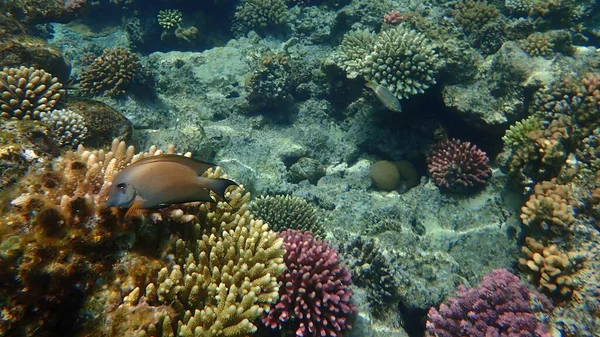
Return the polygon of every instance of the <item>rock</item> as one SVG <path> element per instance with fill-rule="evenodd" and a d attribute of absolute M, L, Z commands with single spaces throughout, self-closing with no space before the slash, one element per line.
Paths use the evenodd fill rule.
<path fill-rule="evenodd" d="M 66 107 L 79 114 L 86 120 L 86 126 L 88 129 L 88 135 L 84 142 L 84 146 L 95 147 L 105 147 L 111 143 L 114 138 L 118 138 L 125 141 L 129 142 L 131 138 L 133 131 L 132 123 L 118 111 L 103 103 L 94 100 L 74 98 L 69 98 L 66 104 Z"/>
<path fill-rule="evenodd" d="M 319 179 L 324 176 L 326 172 L 324 167 L 318 160 L 311 158 L 306 157 L 302 157 L 295 163 L 290 167 L 289 172 L 290 177 L 293 182 L 297 183 L 303 180 L 309 180 L 312 184 L 316 184 Z"/>
<path fill-rule="evenodd" d="M 47 71 L 59 79 L 61 83 L 65 84 L 68 82 L 71 70 L 71 66 L 68 60 L 63 57 L 59 49 L 48 44 L 43 39 L 27 35 L 22 25 L 17 20 L 0 15 L 0 35 L 2 35 L 0 42 L 0 68 L 7 67 L 21 67 L 19 66 L 33 67 Z"/>

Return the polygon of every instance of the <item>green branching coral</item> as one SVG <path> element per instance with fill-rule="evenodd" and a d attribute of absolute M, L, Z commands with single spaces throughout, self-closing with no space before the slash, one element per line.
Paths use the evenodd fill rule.
<path fill-rule="evenodd" d="M 337 65 L 346 71 L 348 78 L 354 78 L 360 74 L 368 81 L 373 81 L 386 87 L 400 99 L 424 92 L 431 85 L 436 83 L 435 77 L 442 62 L 435 50 L 432 43 L 424 35 L 403 24 L 392 29 L 383 31 L 376 35 L 363 31 L 356 31 L 347 34 L 334 54 L 333 58 Z"/>
<path fill-rule="evenodd" d="M 261 196 L 254 201 L 251 206 L 252 213 L 258 218 L 268 222 L 274 231 L 283 231 L 288 229 L 292 229 L 300 231 L 311 231 L 315 237 L 324 237 L 324 228 L 318 217 L 314 207 L 303 199 L 296 197 L 287 195 L 285 196 L 280 195 L 276 196 Z"/>
<path fill-rule="evenodd" d="M 180 27 L 182 23 L 182 11 L 175 9 L 168 9 L 164 10 L 160 10 L 158 16 L 157 14 L 157 19 L 160 26 L 166 29 L 170 29 Z"/>
<path fill-rule="evenodd" d="M 512 149 L 516 149 L 523 146 L 531 141 L 528 135 L 532 132 L 540 130 L 541 126 L 539 119 L 535 116 L 530 116 L 520 121 L 518 121 L 507 130 L 502 138 L 505 144 Z"/>
<path fill-rule="evenodd" d="M 0 117 L 7 119 L 39 119 L 42 112 L 49 112 L 57 105 L 64 92 L 62 85 L 57 78 L 46 72 L 35 68 L 19 67 L 21 68 L 5 68 L 0 71 Z"/>
<path fill-rule="evenodd" d="M 236 9 L 232 30 L 236 35 L 241 36 L 252 30 L 255 30 L 260 33 L 264 32 L 269 28 L 277 28 L 282 26 L 286 23 L 288 16 L 288 8 L 285 0 L 242 0 Z"/>
<path fill-rule="evenodd" d="M 115 48 L 113 49 L 106 49 L 101 56 L 94 60 L 87 70 L 81 74 L 81 90 L 87 94 L 96 94 L 105 93 L 106 95 L 113 96 L 124 94 L 128 86 L 134 79 L 140 68 L 139 57 L 135 54 L 123 48 Z"/>

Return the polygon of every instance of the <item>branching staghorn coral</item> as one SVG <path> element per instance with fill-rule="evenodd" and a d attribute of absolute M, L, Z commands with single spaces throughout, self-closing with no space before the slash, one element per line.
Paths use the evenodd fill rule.
<path fill-rule="evenodd" d="M 404 23 L 393 28 L 382 31 L 376 35 L 372 35 L 365 31 L 354 31 L 347 34 L 332 57 L 338 66 L 345 70 L 348 78 L 354 78 L 361 74 L 368 81 L 373 81 L 384 86 L 400 99 L 424 92 L 431 85 L 436 83 L 435 76 L 443 62 L 439 59 L 432 42 L 422 34 L 414 30 Z"/>

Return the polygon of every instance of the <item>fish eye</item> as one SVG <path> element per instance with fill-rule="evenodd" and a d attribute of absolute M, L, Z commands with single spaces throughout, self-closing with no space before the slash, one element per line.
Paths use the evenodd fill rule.
<path fill-rule="evenodd" d="M 119 189 L 124 189 L 126 186 L 126 184 L 124 183 L 120 183 L 115 186 Z"/>

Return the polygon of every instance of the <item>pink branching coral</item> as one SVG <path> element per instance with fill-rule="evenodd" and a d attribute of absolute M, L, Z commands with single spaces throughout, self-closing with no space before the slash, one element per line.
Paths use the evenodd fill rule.
<path fill-rule="evenodd" d="M 393 25 L 401 22 L 405 19 L 403 15 L 399 12 L 395 10 L 391 10 L 389 13 L 384 15 L 383 23 L 384 21 L 384 23 Z"/>
<path fill-rule="evenodd" d="M 498 269 L 484 276 L 482 282 L 478 287 L 467 290 L 463 285 L 459 286 L 456 298 L 450 298 L 447 305 L 441 304 L 439 311 L 434 308 L 430 309 L 426 325 L 427 333 L 426 337 L 490 337 L 494 336 L 505 337 L 550 337 L 547 327 L 537 319 L 536 314 L 548 314 L 552 308 L 551 303 L 541 294 L 532 292 L 514 275 L 504 269 Z"/>
<path fill-rule="evenodd" d="M 284 241 L 285 254 L 283 259 L 288 270 L 279 277 L 280 288 L 279 292 L 280 298 L 263 318 L 264 324 L 272 328 L 281 327 L 283 331 L 295 331 L 295 336 L 301 337 L 314 336 L 321 336 L 341 337 L 344 330 L 351 327 L 350 320 L 356 315 L 356 307 L 350 300 L 353 293 L 349 287 L 352 283 L 350 274 L 347 268 L 341 264 L 336 250 L 328 247 L 326 242 L 314 239 L 311 233 L 288 230 L 278 234 Z"/>
<path fill-rule="evenodd" d="M 465 142 L 455 139 L 440 142 L 432 146 L 427 158 L 429 175 L 434 179 L 436 185 L 454 192 L 465 191 L 486 183 L 491 175 L 491 169 L 489 165 L 489 159 L 484 151 L 480 150 L 469 142 Z"/>

